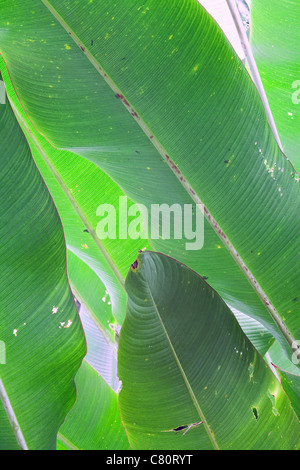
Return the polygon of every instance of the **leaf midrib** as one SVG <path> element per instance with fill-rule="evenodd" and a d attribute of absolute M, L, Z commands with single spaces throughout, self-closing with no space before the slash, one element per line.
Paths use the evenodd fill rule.
<path fill-rule="evenodd" d="M 190 395 L 194 405 L 205 428 L 209 438 L 215 450 L 220 450 L 220 449 L 214 436 L 214 434 L 209 425 L 204 414 L 194 393 L 191 385 L 186 375 L 173 345 L 166 328 L 159 312 L 158 308 L 151 291 L 149 283 L 147 282 L 148 291 L 149 291 L 156 314 L 162 327 L 168 343 L 181 375 L 184 381 L 188 391 Z"/>
<path fill-rule="evenodd" d="M 16 415 L 11 404 L 10 400 L 4 385 L 0 377 L 0 399 L 2 403 L 10 424 L 16 439 L 17 443 L 21 450 L 29 450 L 22 431 L 17 419 Z"/>

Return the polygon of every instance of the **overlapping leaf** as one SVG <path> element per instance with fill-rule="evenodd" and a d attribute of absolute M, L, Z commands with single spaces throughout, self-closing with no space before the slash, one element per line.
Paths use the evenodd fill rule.
<path fill-rule="evenodd" d="M 295 290 L 297 275 L 297 219 L 298 190 L 291 186 L 298 181 L 271 139 L 269 130 L 256 122 L 256 113 L 262 121 L 263 112 L 245 75 L 238 70 L 240 65 L 219 34 L 214 36 L 213 24 L 203 12 L 190 1 L 184 3 L 172 2 L 173 9 L 166 13 L 161 5 L 154 14 L 151 5 L 143 6 L 128 1 L 129 10 L 120 12 L 116 5 L 95 2 L 43 2 L 54 14 L 56 21 L 40 2 L 32 2 L 30 11 L 19 1 L 1 3 L 4 12 L 1 34 L 3 52 L 21 101 L 33 122 L 55 145 L 69 148 L 95 162 L 115 179 L 128 195 L 149 207 L 154 202 L 189 203 L 196 198 L 195 189 L 213 216 L 235 243 L 246 264 L 242 265 L 243 270 L 255 270 L 253 285 L 259 281 L 291 330 L 297 336 L 297 321 L 295 316 L 297 296 L 287 300 Z M 155 240 L 154 246 L 180 259 L 205 276 L 227 301 L 262 321 L 278 339 L 282 339 L 249 284 L 231 258 L 207 223 L 204 249 L 199 253 L 184 250 L 184 242 Z M 67 237 L 70 250 L 100 276 L 112 299 L 114 314 L 121 323 L 124 313 L 124 294 L 119 285 L 123 277 L 114 274 L 126 271 L 130 252 L 136 245 L 132 244 L 124 257 L 119 245 L 104 244 L 108 259 L 99 254 L 99 242 L 95 248 L 83 219 L 78 218 L 78 232 L 73 231 L 73 219 L 62 198 L 58 196 L 58 205 L 65 206 L 64 224 L 70 228 Z M 76 159 L 70 152 L 54 152 L 47 155 L 67 188 L 77 194 L 71 201 L 77 203 L 91 230 L 95 228 L 95 209 L 103 195 L 95 178 L 86 178 L 84 186 L 78 187 L 88 166 L 70 168 Z M 145 138 L 131 116 L 127 114 L 102 78 L 106 79 L 123 103 L 131 103 L 131 113 L 141 124 L 144 131 L 156 126 L 156 130 Z M 159 66 L 155 76 L 157 91 L 147 80 L 146 73 L 151 74 L 153 70 L 143 66 L 158 57 Z M 165 145 L 173 160 L 168 167 L 149 142 L 154 141 L 160 153 Z M 230 127 L 225 109 L 233 95 L 233 104 L 227 106 L 229 114 L 233 113 L 239 125 Z M 243 106 L 238 110 L 242 89 L 249 112 L 246 120 Z M 217 81 L 229 63 L 233 64 L 221 87 Z M 187 30 L 192 39 L 186 40 L 183 24 L 179 26 L 179 19 L 186 15 Z M 185 52 L 190 54 L 190 61 L 198 61 L 201 48 L 201 63 L 185 64 Z M 24 63 L 19 60 L 26 50 L 34 60 Z M 256 237 L 256 211 L 258 207 L 262 218 Z M 224 202 L 226 218 L 230 208 L 228 221 L 218 217 Z M 99 170 L 98 175 L 111 187 L 112 181 Z M 193 188 L 182 187 L 183 179 L 193 181 Z M 225 147 L 233 142 L 236 149 L 228 155 Z M 222 149 L 218 133 L 220 127 L 225 138 Z M 215 77 L 210 92 L 208 84 L 211 75 Z M 289 246 L 284 243 L 290 225 Z M 80 285 L 83 299 L 88 290 Z M 263 207 L 266 194 L 270 195 L 267 206 Z M 209 70 L 213 60 L 220 65 Z M 274 283 L 273 270 L 281 284 Z M 249 201 L 253 201 L 248 220 Z M 89 205 L 82 202 L 90 195 Z M 153 28 L 155 13 L 159 19 Z M 108 198 L 110 202 L 117 203 L 117 198 Z M 199 36 L 198 21 L 203 31 Z M 238 197 L 232 196 L 237 186 Z M 258 175 L 258 183 L 250 183 Z M 146 36 L 141 37 L 146 25 Z M 197 11 L 194 21 L 192 11 Z M 240 89 L 235 97 L 239 81 Z M 92 193 L 98 200 L 92 201 Z M 223 92 L 224 100 L 218 98 Z M 94 70 L 90 62 L 102 75 Z M 142 65 L 145 74 L 140 73 Z"/>
<path fill-rule="evenodd" d="M 232 313 L 213 289 L 199 276 L 185 266 L 166 256 L 155 253 L 146 252 L 139 255 L 126 280 L 126 288 L 129 297 L 127 315 L 120 334 L 119 353 L 119 375 L 123 383 L 119 399 L 122 420 L 126 428 L 130 444 L 135 449 L 252 449 L 293 449 L 299 446 L 299 422 L 284 391 L 273 374 L 242 331 Z"/>
<path fill-rule="evenodd" d="M 298 0 L 289 1 L 288 6 L 280 0 L 269 0 L 262 2 L 258 0 L 253 0 L 251 6 L 252 27 L 251 32 L 251 43 L 256 62 L 266 91 L 284 151 L 299 173 L 300 169 L 300 161 L 299 157 L 300 151 L 300 127 L 299 123 L 300 115 L 300 79 L 299 75 L 300 59 L 300 35 L 298 25 L 298 20 L 300 13 L 300 4 Z"/>
<path fill-rule="evenodd" d="M 76 381 L 78 389 L 78 399 L 74 407 L 69 414 L 59 433 L 60 445 L 64 444 L 65 448 L 72 450 L 128 450 L 130 448 L 126 434 L 121 422 L 118 410 L 118 398 L 115 392 L 112 391 L 105 382 L 85 360 L 82 366 L 76 377 Z"/>
<path fill-rule="evenodd" d="M 75 400 L 75 389 L 74 378 L 85 352 L 85 342 L 81 325 L 67 279 L 65 246 L 63 233 L 58 214 L 45 185 L 32 159 L 28 145 L 7 100 L 5 104 L 0 104 L 0 155 L 1 161 L 0 174 L 1 178 L 0 197 L 1 212 L 0 243 L 1 276 L 0 281 L 0 337 L 5 349 L 5 360 L 0 365 L 0 449 L 55 449 L 57 431 Z"/>

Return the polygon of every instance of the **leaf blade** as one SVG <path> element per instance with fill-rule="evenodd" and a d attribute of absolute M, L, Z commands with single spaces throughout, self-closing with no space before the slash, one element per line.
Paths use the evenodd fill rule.
<path fill-rule="evenodd" d="M 55 449 L 57 430 L 75 401 L 75 390 L 74 377 L 85 353 L 85 344 L 83 332 L 67 279 L 65 247 L 63 232 L 56 209 L 43 181 L 33 161 L 25 138 L 18 124 L 8 101 L 0 107 L 1 177 L 0 199 L 1 203 L 0 252 L 1 265 L 0 322 L 1 340 L 4 344 L 6 353 L 5 362 L 0 364 L 1 398 L 1 446 L 15 448 L 12 437 L 12 430 L 15 435 L 16 444 L 25 449 Z M 59 329 L 60 321 L 63 317 L 68 324 L 68 328 Z"/>
<path fill-rule="evenodd" d="M 217 295 L 201 278 L 184 266 L 172 259 L 157 253 L 146 252 L 138 256 L 138 267 L 129 271 L 125 286 L 129 296 L 127 315 L 120 334 L 119 353 L 119 376 L 122 381 L 122 389 L 120 393 L 120 411 L 131 445 L 136 449 L 154 449 L 158 448 L 179 449 L 212 449 L 210 438 L 222 449 L 250 449 L 285 448 L 297 446 L 297 439 L 291 438 L 288 420 L 296 429 L 298 423 L 288 399 L 270 370 L 243 333 L 233 315 Z M 175 432 L 178 427 L 199 423 L 204 417 L 209 426 L 199 425 L 191 428 L 185 435 Z M 281 417 L 273 415 L 268 391 L 276 396 L 276 407 Z M 200 405 L 201 413 L 195 406 L 195 400 Z M 155 299 L 155 305 L 151 302 L 150 293 Z M 253 408 L 258 414 L 258 418 L 253 415 Z M 190 384 L 187 388 L 185 376 Z M 189 386 L 194 394 L 189 393 Z"/>

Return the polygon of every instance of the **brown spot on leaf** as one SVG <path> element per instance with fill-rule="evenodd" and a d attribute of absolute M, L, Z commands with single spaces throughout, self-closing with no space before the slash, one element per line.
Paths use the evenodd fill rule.
<path fill-rule="evenodd" d="M 134 262 L 134 263 L 131 264 L 131 268 L 134 270 L 136 270 L 138 267 L 138 260 L 137 258 Z"/>

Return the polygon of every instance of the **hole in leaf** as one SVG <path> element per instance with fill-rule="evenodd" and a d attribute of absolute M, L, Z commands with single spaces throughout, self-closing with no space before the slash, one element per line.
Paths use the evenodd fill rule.
<path fill-rule="evenodd" d="M 252 406 L 251 409 L 255 419 L 258 420 L 258 411 L 256 407 Z"/>
<path fill-rule="evenodd" d="M 276 416 L 280 416 L 280 414 L 276 408 L 276 396 L 273 394 L 268 390 L 267 394 L 269 399 L 271 400 L 272 406 L 272 413 Z"/>
<path fill-rule="evenodd" d="M 184 435 L 191 429 L 191 428 L 196 427 L 202 424 L 203 422 L 201 421 L 199 422 L 193 423 L 189 425 L 182 425 L 178 427 L 173 429 L 172 431 L 179 432 L 183 430 L 184 430 L 183 436 Z"/>
<path fill-rule="evenodd" d="M 172 431 L 178 432 L 187 428 L 189 426 L 185 425 L 181 425 L 183 426 L 178 426 L 178 427 L 173 429 Z"/>
<path fill-rule="evenodd" d="M 134 263 L 131 264 L 132 269 L 136 270 L 138 267 L 138 260 L 137 258 L 134 262 Z"/>

